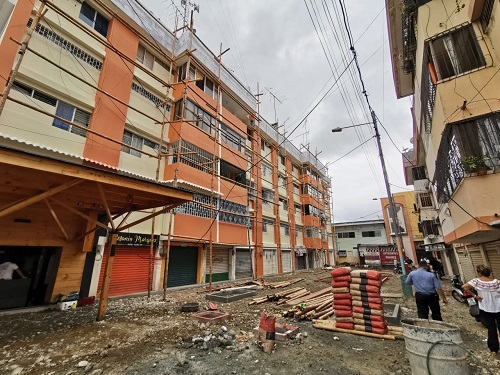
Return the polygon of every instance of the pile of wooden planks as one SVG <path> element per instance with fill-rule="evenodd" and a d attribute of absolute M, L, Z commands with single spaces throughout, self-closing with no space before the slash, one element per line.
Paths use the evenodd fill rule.
<path fill-rule="evenodd" d="M 315 328 L 328 330 L 337 332 L 354 334 L 369 337 L 392 340 L 399 339 L 403 338 L 403 331 L 402 327 L 392 326 L 388 326 L 388 334 L 378 334 L 362 331 L 339 328 L 335 327 L 335 321 L 331 320 L 313 320 L 313 327 Z"/>
<path fill-rule="evenodd" d="M 298 279 L 287 280 L 289 281 L 271 282 L 267 282 L 263 279 L 258 280 L 254 280 L 250 283 L 261 286 L 270 288 L 272 289 L 286 287 L 301 281 L 305 279 L 302 278 L 296 278 Z"/>
<path fill-rule="evenodd" d="M 282 304 L 290 300 L 308 295 L 310 292 L 304 288 L 297 287 L 290 289 L 284 291 L 272 294 L 262 297 L 255 298 L 248 304 L 251 305 L 258 304 L 266 302 L 275 302 L 278 304 Z"/>
<path fill-rule="evenodd" d="M 332 306 L 332 300 L 333 296 L 331 292 L 331 288 L 326 288 L 311 294 L 297 298 L 288 300 L 286 304 L 292 307 L 283 314 L 285 316 L 292 316 L 298 319 L 317 319 L 321 320 L 326 319 L 334 314 Z"/>

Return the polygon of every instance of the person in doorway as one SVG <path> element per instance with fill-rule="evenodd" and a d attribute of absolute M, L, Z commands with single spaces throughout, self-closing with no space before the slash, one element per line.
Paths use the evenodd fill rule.
<path fill-rule="evenodd" d="M 423 319 L 428 319 L 430 308 L 432 315 L 432 319 L 442 321 L 442 319 L 439 302 L 440 296 L 444 305 L 448 302 L 438 280 L 433 273 L 428 272 L 427 267 L 427 263 L 424 259 L 419 262 L 419 268 L 409 274 L 406 283 L 415 287 L 415 299 L 417 307 L 418 318 Z"/>
<path fill-rule="evenodd" d="M 25 278 L 24 274 L 23 273 L 15 263 L 9 262 L 7 261 L 0 264 L 0 280 L 10 280 L 13 278 L 14 272 L 21 278 Z"/>
<path fill-rule="evenodd" d="M 478 277 L 471 280 L 463 285 L 463 289 L 473 294 L 473 289 L 477 290 L 477 294 L 473 297 L 478 301 L 480 312 L 479 316 L 482 323 L 488 330 L 487 346 L 492 353 L 498 354 L 500 347 L 498 334 L 500 330 L 500 281 L 490 277 L 491 273 L 491 268 L 482 265 L 478 265 L 476 269 Z"/>

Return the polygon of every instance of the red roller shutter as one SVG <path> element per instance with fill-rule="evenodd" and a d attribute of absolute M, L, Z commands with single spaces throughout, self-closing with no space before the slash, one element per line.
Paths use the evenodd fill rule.
<path fill-rule="evenodd" d="M 148 288 L 148 274 L 150 251 L 150 247 L 141 247 L 124 246 L 117 247 L 113 267 L 109 292 L 109 296 L 119 296 L 143 292 L 147 292 Z M 106 253 L 102 263 L 99 280 L 98 293 L 100 293 L 108 254 Z"/>

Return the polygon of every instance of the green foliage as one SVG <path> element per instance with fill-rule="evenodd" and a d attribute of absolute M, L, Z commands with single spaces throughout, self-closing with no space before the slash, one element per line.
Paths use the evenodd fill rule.
<path fill-rule="evenodd" d="M 462 166 L 467 173 L 477 172 L 478 168 L 484 167 L 487 167 L 486 162 L 488 158 L 481 156 L 477 156 L 469 155 L 471 156 L 466 156 L 462 157 L 460 161 Z"/>

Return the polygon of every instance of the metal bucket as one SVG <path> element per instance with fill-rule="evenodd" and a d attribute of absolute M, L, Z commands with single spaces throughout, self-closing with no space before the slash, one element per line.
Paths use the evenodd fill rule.
<path fill-rule="evenodd" d="M 437 321 L 432 321 L 421 319 L 410 319 L 402 321 L 406 350 L 410 363 L 411 370 L 413 375 L 468 375 L 470 374 L 467 362 L 467 354 L 465 350 L 455 344 L 463 345 L 463 341 L 458 327 L 453 325 Z M 448 341 L 442 343 L 438 341 Z"/>

